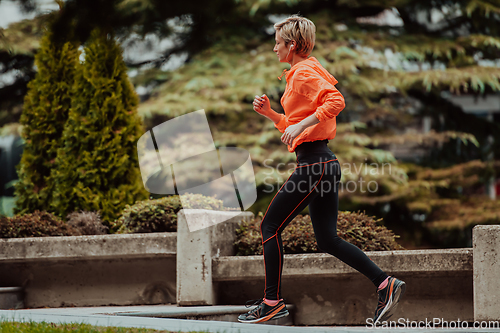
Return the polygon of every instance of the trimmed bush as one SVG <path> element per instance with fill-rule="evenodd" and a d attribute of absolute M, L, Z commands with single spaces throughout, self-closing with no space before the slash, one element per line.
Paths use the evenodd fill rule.
<path fill-rule="evenodd" d="M 70 236 L 77 235 L 80 233 L 65 223 L 59 218 L 51 213 L 44 211 L 34 211 L 36 212 L 23 215 L 17 215 L 13 217 L 6 217 L 0 218 L 0 238 L 12 238 L 33 237 L 56 236 Z"/>
<path fill-rule="evenodd" d="M 115 221 L 111 229 L 117 233 L 136 233 L 159 232 L 167 232 L 176 231 L 177 227 L 177 213 L 182 207 L 178 196 L 171 196 L 158 199 L 140 201 L 132 205 L 127 205 L 123 211 L 122 217 Z"/>
<path fill-rule="evenodd" d="M 375 220 L 371 217 L 359 212 L 339 212 L 337 227 L 338 236 L 365 251 L 403 250 L 404 248 L 395 241 L 396 235 L 385 227 L 378 224 L 382 219 Z M 289 254 L 300 253 L 307 253 L 322 252 L 318 250 L 311 220 L 309 215 L 297 215 L 283 231 L 282 236 L 284 252 Z M 262 254 L 262 241 L 260 229 L 263 214 L 261 212 L 259 216 L 248 222 L 244 222 L 237 231 L 237 240 L 235 243 L 237 255 L 253 255 Z"/>
<path fill-rule="evenodd" d="M 79 212 L 73 212 L 67 216 L 67 224 L 74 229 L 78 231 L 80 235 L 99 235 L 107 233 L 108 227 L 103 225 L 102 221 L 98 212 L 81 211 Z"/>
<path fill-rule="evenodd" d="M 184 207 L 178 195 L 165 197 L 158 199 L 141 201 L 131 206 L 127 205 L 123 212 L 122 216 L 113 223 L 112 231 L 119 233 L 136 233 L 159 232 L 173 232 L 177 231 L 177 212 L 183 208 L 187 209 L 191 208 L 213 210 L 231 210 L 223 207 L 223 201 L 212 197 L 208 197 L 198 194 L 192 194 L 188 193 L 183 195 Z"/>

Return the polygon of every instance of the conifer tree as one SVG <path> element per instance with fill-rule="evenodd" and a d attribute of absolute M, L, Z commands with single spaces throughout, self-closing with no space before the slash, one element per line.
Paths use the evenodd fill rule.
<path fill-rule="evenodd" d="M 18 167 L 19 181 L 16 185 L 17 206 L 16 213 L 30 213 L 36 210 L 48 210 L 52 199 L 53 184 L 51 173 L 61 141 L 64 126 L 67 119 L 73 95 L 73 83 L 78 64 L 78 48 L 73 42 L 55 42 L 52 37 L 53 35 L 50 25 L 41 41 L 40 48 L 35 57 L 35 63 L 38 71 L 35 77 L 28 85 L 28 92 L 24 100 L 24 107 L 20 121 L 23 126 L 23 136 L 26 142 L 21 161 Z"/>
<path fill-rule="evenodd" d="M 141 181 L 136 148 L 136 143 L 142 132 L 142 122 L 137 113 L 138 98 L 128 78 L 120 47 L 116 42 L 112 35 L 95 30 L 84 50 L 85 60 L 76 78 L 75 85 L 76 92 L 63 136 L 64 143 L 58 154 L 53 172 L 56 183 L 53 205 L 54 212 L 61 217 L 71 212 L 80 210 L 100 211 L 103 221 L 108 223 L 116 218 L 125 206 L 147 197 Z"/>

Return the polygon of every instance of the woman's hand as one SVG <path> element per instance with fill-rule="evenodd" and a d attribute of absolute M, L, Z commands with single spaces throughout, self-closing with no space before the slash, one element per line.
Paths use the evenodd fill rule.
<path fill-rule="evenodd" d="M 271 111 L 270 101 L 266 95 L 261 95 L 263 96 L 255 96 L 255 98 L 253 102 L 253 107 L 254 111 L 264 116 L 268 116 L 268 115 Z"/>
<path fill-rule="evenodd" d="M 298 123 L 298 124 L 291 125 L 287 127 L 285 131 L 281 137 L 281 141 L 286 144 L 290 146 L 292 145 L 293 140 L 303 132 L 304 128 L 302 124 Z"/>

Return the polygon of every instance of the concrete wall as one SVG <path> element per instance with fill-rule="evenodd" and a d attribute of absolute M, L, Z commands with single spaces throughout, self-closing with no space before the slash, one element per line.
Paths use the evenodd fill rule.
<path fill-rule="evenodd" d="M 184 213 L 180 211 L 178 233 L 168 233 L 12 239 L 0 239 L 0 287 L 24 287 L 25 307 L 87 306 L 176 303 L 180 305 L 243 304 L 248 300 L 262 297 L 264 286 L 264 266 L 262 256 L 234 257 L 235 230 L 242 221 L 251 218 L 251 213 L 242 214 L 227 221 L 189 233 Z M 407 289 L 394 319 L 421 320 L 439 318 L 450 321 L 500 320 L 500 279 L 500 226 L 477 226 L 473 232 L 474 248 L 456 249 L 366 252 L 368 256 L 390 275 L 394 275 L 407 282 Z M 328 254 L 285 254 L 282 287 L 287 303 L 295 305 L 295 325 L 364 325 L 367 318 L 372 318 L 377 302 L 375 287 L 367 278 Z M 196 213 L 200 221 L 208 224 L 221 218 L 221 212 L 205 211 Z"/>
<path fill-rule="evenodd" d="M 25 293 L 24 305 L 31 308 L 44 307 L 119 305 L 175 303 L 175 291 L 176 247 L 177 237 L 176 233 L 154 233 L 148 234 L 54 237 L 47 237 L 16 239 L 0 239 L 0 286 L 23 286 Z"/>
<path fill-rule="evenodd" d="M 396 319 L 421 320 L 438 318 L 450 321 L 462 320 L 474 321 L 472 285 L 473 257 L 472 248 L 460 249 L 398 251 L 366 252 L 369 257 L 390 275 L 394 275 L 407 282 L 407 292 L 399 306 Z M 375 287 L 368 279 L 334 257 L 327 254 L 303 254 L 285 255 L 282 283 L 282 289 L 287 302 L 295 305 L 296 309 L 294 323 L 298 325 L 364 325 L 367 318 L 372 318 L 377 304 L 377 297 Z M 222 242 L 233 243 L 235 239 L 234 233 L 218 230 L 223 224 L 189 233 L 185 222 L 181 222 L 178 232 L 177 293 L 177 301 L 179 305 L 243 304 L 248 300 L 262 297 L 264 286 L 264 265 L 262 256 L 251 256 L 239 257 L 222 253 L 215 250 Z M 179 214 L 179 221 L 183 221 L 183 217 Z M 237 221 L 229 222 L 234 226 Z"/>
<path fill-rule="evenodd" d="M 369 257 L 387 273 L 405 281 L 407 285 L 406 292 L 399 306 L 395 320 L 402 318 L 413 320 L 422 320 L 436 318 L 442 318 L 449 321 L 459 319 L 473 321 L 472 260 L 472 249 L 450 249 L 445 250 L 392 251 L 384 252 L 366 252 Z M 377 304 L 376 289 L 370 280 L 330 255 L 323 254 L 285 254 L 282 284 L 283 297 L 296 307 L 294 324 L 303 325 L 366 325 L 366 318 L 372 318 Z M 261 255 L 247 257 L 227 257 L 215 258 L 213 264 L 213 276 L 219 291 L 217 304 L 243 304 L 247 300 L 262 297 L 264 289 L 264 265 Z"/>

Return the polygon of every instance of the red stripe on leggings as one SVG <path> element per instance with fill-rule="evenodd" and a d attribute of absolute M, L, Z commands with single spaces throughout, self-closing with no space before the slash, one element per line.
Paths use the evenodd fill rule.
<path fill-rule="evenodd" d="M 293 171 L 289 176 L 288 178 L 283 185 L 282 185 L 273 198 L 267 209 L 265 214 L 264 215 L 262 220 L 263 221 L 272 203 L 279 192 L 288 181 L 289 179 L 293 174 Z M 265 241 L 263 240 L 262 225 L 262 221 L 261 223 L 260 228 L 261 234 L 263 251 L 264 265 L 265 265 L 264 245 Z M 267 280 L 266 271 L 265 273 L 265 285 L 264 298 L 266 298 Z M 271 238 L 274 237 L 273 235 Z"/>

